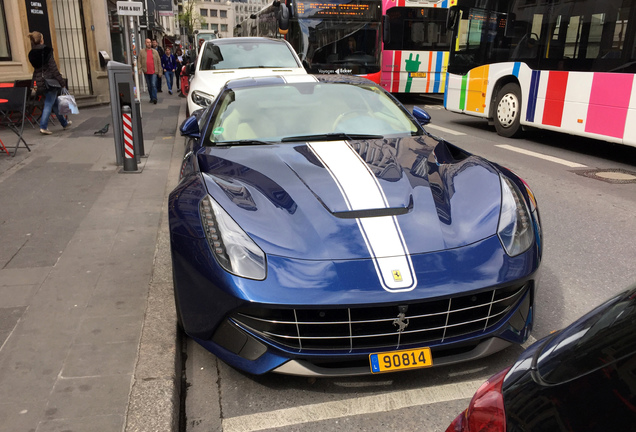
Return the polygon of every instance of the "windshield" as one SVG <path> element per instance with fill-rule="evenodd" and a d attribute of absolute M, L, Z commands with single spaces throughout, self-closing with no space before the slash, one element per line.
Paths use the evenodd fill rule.
<path fill-rule="evenodd" d="M 199 70 L 220 70 L 254 68 L 296 68 L 300 67 L 289 47 L 283 43 L 264 41 L 250 41 L 248 40 L 235 43 L 226 43 L 222 44 L 206 43 L 204 47 Z"/>
<path fill-rule="evenodd" d="M 217 35 L 214 33 L 200 33 L 197 35 L 197 39 L 201 40 L 202 39 L 205 41 L 216 39 L 217 39 Z"/>
<path fill-rule="evenodd" d="M 273 142 L 311 140 L 311 135 L 319 135 L 322 140 L 329 140 L 324 134 L 340 134 L 339 139 L 346 139 L 346 135 L 354 135 L 401 136 L 409 136 L 419 133 L 420 129 L 393 100 L 378 87 L 371 85 L 353 85 L 338 83 L 300 83 L 294 84 L 239 88 L 224 93 L 213 116 L 213 121 L 207 144 L 242 144 L 236 141 L 242 141 L 246 144 L 255 144 L 254 140 Z"/>
<path fill-rule="evenodd" d="M 290 43 L 295 47 L 307 70 L 311 73 L 336 73 L 361 75 L 380 72 L 380 28 L 381 6 L 379 1 L 337 0 L 331 2 L 315 3 L 303 1 L 296 2 L 297 14 L 297 25 L 292 26 L 289 36 Z"/>

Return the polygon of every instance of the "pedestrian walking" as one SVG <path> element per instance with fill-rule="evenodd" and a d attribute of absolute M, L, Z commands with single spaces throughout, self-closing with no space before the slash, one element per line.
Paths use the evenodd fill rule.
<path fill-rule="evenodd" d="M 163 49 L 158 43 L 156 39 L 152 39 L 152 48 L 153 48 L 158 52 L 160 59 L 162 58 L 164 54 L 164 50 Z M 162 92 L 162 82 L 161 75 L 159 75 L 157 79 L 157 92 Z"/>
<path fill-rule="evenodd" d="M 181 84 L 179 97 L 187 97 L 189 90 L 189 76 L 187 72 L 188 65 L 190 60 L 188 56 L 184 56 L 183 64 L 181 70 L 180 74 L 180 78 Z"/>
<path fill-rule="evenodd" d="M 156 50 L 152 48 L 152 43 L 150 39 L 146 39 L 145 42 L 146 48 L 139 51 L 139 62 L 141 69 L 144 74 L 148 88 L 151 103 L 157 104 L 157 77 L 162 75 L 163 71 L 159 54 Z"/>
<path fill-rule="evenodd" d="M 176 63 L 175 75 L 176 81 L 177 89 L 180 90 L 180 79 L 181 71 L 183 64 L 183 54 L 182 50 L 179 46 L 175 51 Z"/>
<path fill-rule="evenodd" d="M 172 88 L 175 72 L 177 65 L 176 58 L 171 52 L 171 48 L 166 48 L 165 53 L 162 57 L 162 65 L 164 74 L 166 78 L 166 82 L 169 94 L 172 95 Z"/>
<path fill-rule="evenodd" d="M 32 47 L 28 55 L 29 60 L 34 69 L 32 80 L 36 82 L 37 94 L 44 96 L 44 103 L 40 120 L 40 133 L 48 135 L 52 133 L 48 128 L 48 121 L 53 111 L 64 130 L 71 126 L 72 122 L 67 120 L 65 116 L 60 115 L 58 107 L 58 96 L 62 89 L 66 87 L 66 82 L 59 71 L 54 58 L 53 49 L 45 45 L 42 33 L 35 31 L 28 34 Z"/>

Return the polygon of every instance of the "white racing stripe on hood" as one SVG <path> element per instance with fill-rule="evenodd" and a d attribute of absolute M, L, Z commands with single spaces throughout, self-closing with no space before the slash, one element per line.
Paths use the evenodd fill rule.
<path fill-rule="evenodd" d="M 388 208 L 388 203 L 383 191 L 375 176 L 356 151 L 351 148 L 346 141 L 332 141 L 328 142 L 312 142 L 306 144 L 320 160 L 335 181 L 349 209 L 353 211 Z M 380 281 L 384 289 L 390 292 L 400 292 L 409 291 L 415 288 L 417 281 L 409 253 L 396 217 L 392 216 L 382 216 L 356 219 L 375 266 Z"/>

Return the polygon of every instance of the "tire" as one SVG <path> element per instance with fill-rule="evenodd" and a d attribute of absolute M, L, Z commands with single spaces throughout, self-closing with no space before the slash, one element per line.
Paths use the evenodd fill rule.
<path fill-rule="evenodd" d="M 501 136 L 506 137 L 514 137 L 520 135 L 521 131 L 520 119 L 521 113 L 521 92 L 519 86 L 515 83 L 508 83 L 498 91 L 494 108 L 494 122 L 497 133 Z"/>

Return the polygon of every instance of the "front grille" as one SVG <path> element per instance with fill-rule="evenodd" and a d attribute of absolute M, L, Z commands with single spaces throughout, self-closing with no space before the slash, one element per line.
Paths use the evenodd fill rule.
<path fill-rule="evenodd" d="M 499 323 L 517 304 L 528 289 L 528 284 L 485 291 L 454 298 L 399 305 L 364 307 L 312 309 L 277 309 L 248 307 L 238 310 L 231 317 L 234 322 L 246 329 L 276 344 L 301 351 L 320 350 L 339 350 L 348 351 L 381 348 L 396 348 L 407 345 L 439 342 L 469 334 L 479 335 L 487 332 Z M 399 333 L 399 325 L 407 322 L 407 326 Z M 404 312 L 406 306 L 406 312 L 401 320 L 398 315 L 400 311 Z"/>

